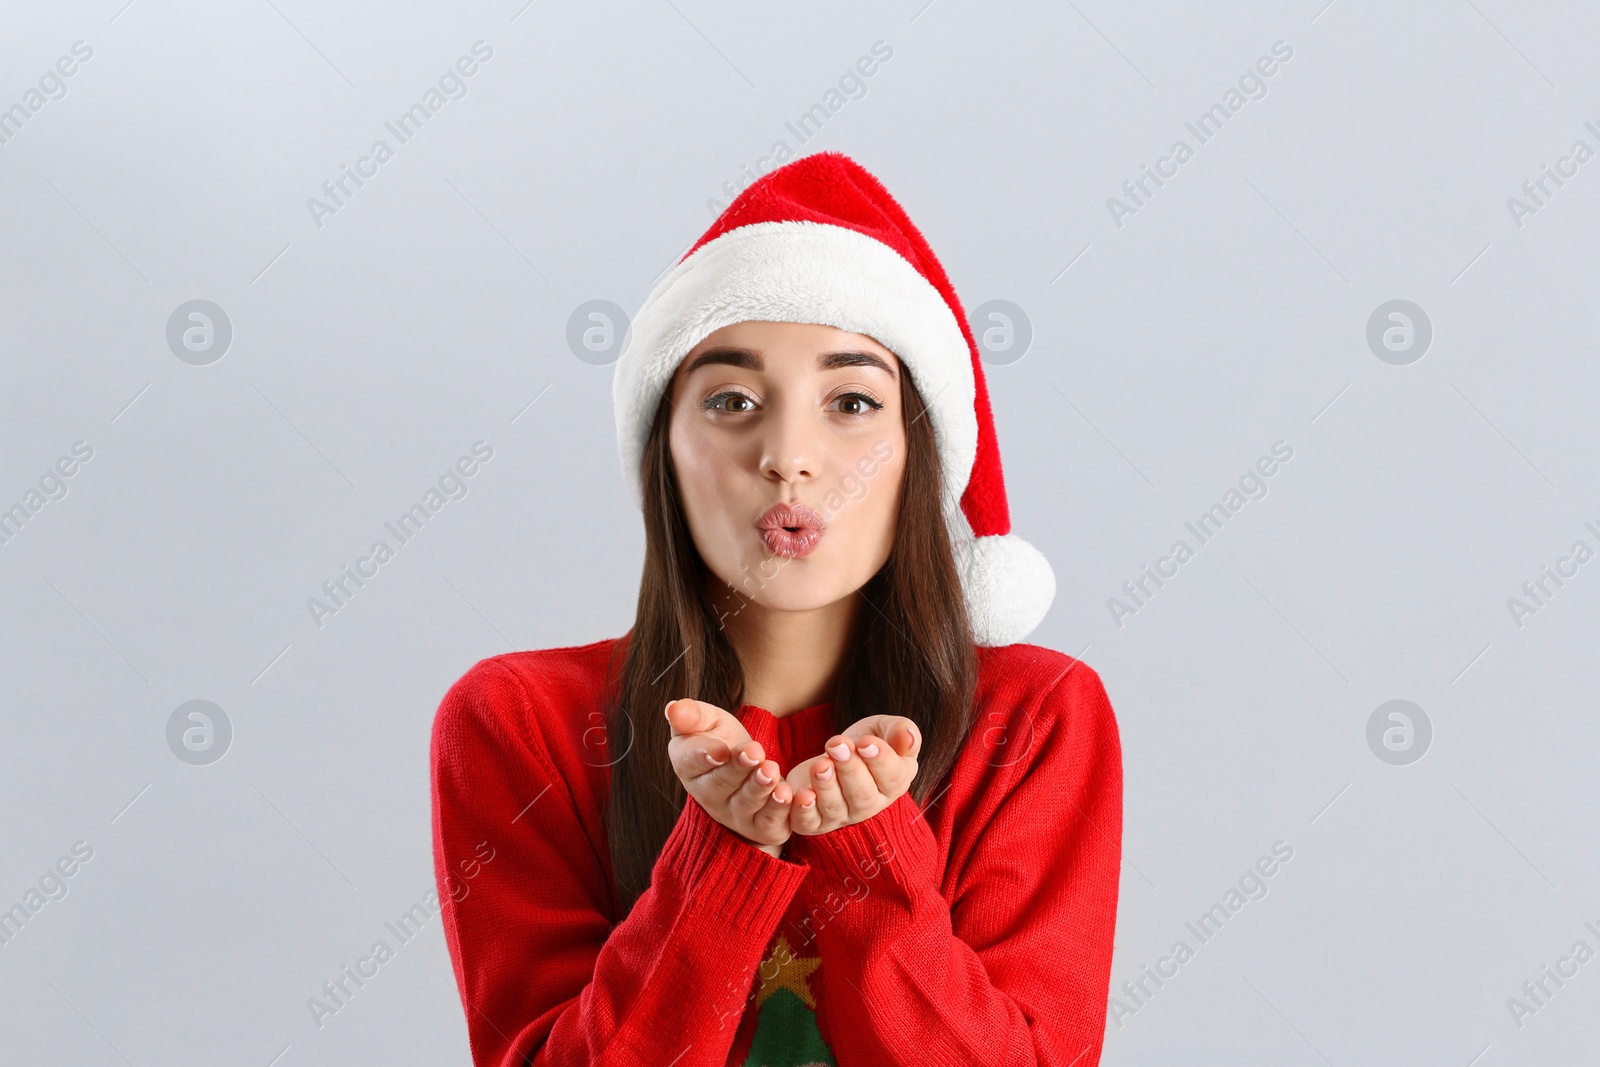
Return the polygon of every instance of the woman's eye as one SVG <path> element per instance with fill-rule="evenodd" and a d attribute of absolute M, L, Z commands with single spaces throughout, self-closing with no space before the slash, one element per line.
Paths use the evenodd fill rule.
<path fill-rule="evenodd" d="M 751 398 L 744 394 L 735 392 L 724 392 L 716 395 L 708 399 L 705 406 L 710 409 L 727 412 L 741 413 L 753 409 L 754 403 Z M 739 406 L 731 407 L 725 406 L 731 402 L 737 404 L 749 404 L 749 408 Z"/>
<path fill-rule="evenodd" d="M 841 413 L 848 415 L 865 415 L 871 410 L 881 409 L 883 405 L 871 397 L 861 393 L 850 393 L 842 396 L 837 401 L 841 406 Z"/>

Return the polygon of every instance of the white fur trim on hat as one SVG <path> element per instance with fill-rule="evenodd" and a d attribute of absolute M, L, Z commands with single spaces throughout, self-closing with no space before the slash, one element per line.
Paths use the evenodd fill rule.
<path fill-rule="evenodd" d="M 754 223 L 728 231 L 699 248 L 662 278 L 632 321 L 614 372 L 613 394 L 619 449 L 625 481 L 642 505 L 640 462 L 659 400 L 685 356 L 714 330 L 743 321 L 818 323 L 869 336 L 894 353 L 908 369 L 930 412 L 942 468 L 947 510 L 956 507 L 970 477 L 978 441 L 972 353 L 949 305 L 922 274 L 890 246 L 850 228 L 806 221 Z"/>
<path fill-rule="evenodd" d="M 1055 594 L 1055 576 L 1049 562 L 1037 548 L 1013 533 L 956 541 L 953 547 L 976 644 L 986 646 L 1014 644 L 1030 634 L 1047 615 Z"/>

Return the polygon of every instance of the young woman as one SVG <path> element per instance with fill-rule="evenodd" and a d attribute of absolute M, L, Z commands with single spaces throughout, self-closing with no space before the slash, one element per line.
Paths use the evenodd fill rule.
<path fill-rule="evenodd" d="M 1122 779 L 1117 723 L 1100 678 L 1082 661 L 1020 640 L 1040 622 L 1055 592 L 1049 563 L 1010 530 L 997 447 L 977 350 L 955 294 L 925 240 L 879 182 L 846 156 L 829 152 L 796 159 L 747 188 L 654 290 L 636 318 L 613 379 L 623 473 L 642 508 L 648 539 L 634 627 L 619 639 L 491 657 L 474 665 L 443 697 L 432 736 L 434 856 L 447 936 L 475 1064 L 729 1066 L 1098 1063 L 1103 1035 L 1119 880 Z"/>

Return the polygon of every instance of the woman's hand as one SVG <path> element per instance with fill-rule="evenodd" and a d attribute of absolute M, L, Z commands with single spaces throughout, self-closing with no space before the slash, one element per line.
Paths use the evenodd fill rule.
<path fill-rule="evenodd" d="M 668 746 L 672 766 L 688 792 L 715 820 L 776 858 L 791 833 L 789 811 L 794 790 L 781 776 L 778 762 L 768 759 L 735 716 L 709 703 L 688 698 L 669 702 L 664 711 L 674 734 Z"/>
<path fill-rule="evenodd" d="M 862 719 L 828 741 L 825 754 L 797 764 L 786 779 L 793 792 L 789 824 L 794 833 L 812 836 L 869 819 L 905 793 L 917 771 L 921 741 L 920 732 L 908 717 L 876 714 Z"/>

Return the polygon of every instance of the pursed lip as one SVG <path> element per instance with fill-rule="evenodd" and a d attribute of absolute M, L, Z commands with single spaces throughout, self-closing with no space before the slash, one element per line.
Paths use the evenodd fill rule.
<path fill-rule="evenodd" d="M 776 555 L 796 558 L 809 554 L 821 539 L 826 529 L 826 524 L 816 512 L 802 502 L 776 504 L 764 511 L 758 519 L 756 525 L 769 549 Z"/>

